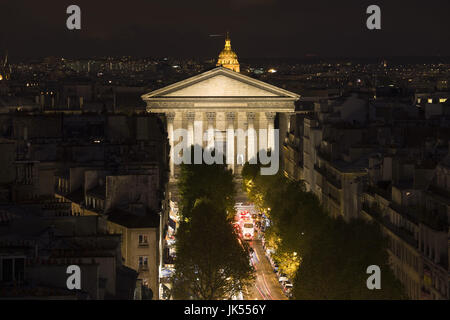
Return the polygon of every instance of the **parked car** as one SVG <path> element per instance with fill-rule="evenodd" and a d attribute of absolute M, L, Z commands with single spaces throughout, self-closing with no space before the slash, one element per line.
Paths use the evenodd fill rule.
<path fill-rule="evenodd" d="M 286 290 L 292 290 L 293 286 L 293 284 L 288 280 L 289 281 L 282 282 L 283 293 L 284 292 L 286 292 Z"/>
<path fill-rule="evenodd" d="M 289 280 L 286 275 L 286 274 L 281 273 L 278 279 L 278 281 L 281 283 L 286 282 L 290 281 Z"/>
<path fill-rule="evenodd" d="M 273 267 L 273 270 L 275 273 L 278 272 L 279 268 L 279 266 L 275 263 Z"/>
<path fill-rule="evenodd" d="M 285 295 L 289 298 L 291 298 L 293 294 L 292 293 L 292 288 L 289 287 L 283 290 L 283 291 Z"/>
<path fill-rule="evenodd" d="M 265 252 L 267 257 L 271 257 L 271 255 L 273 251 L 274 250 L 272 250 L 268 248 L 265 250 Z"/>
<path fill-rule="evenodd" d="M 232 300 L 244 300 L 243 293 L 240 291 L 239 293 L 233 296 L 232 295 Z"/>

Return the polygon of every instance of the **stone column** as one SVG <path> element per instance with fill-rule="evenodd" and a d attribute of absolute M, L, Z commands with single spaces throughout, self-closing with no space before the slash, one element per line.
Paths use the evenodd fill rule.
<path fill-rule="evenodd" d="M 207 148 L 209 149 L 214 148 L 214 141 L 215 125 L 216 113 L 214 112 L 206 112 L 207 121 L 208 125 L 207 134 Z"/>
<path fill-rule="evenodd" d="M 195 113 L 194 128 L 194 144 L 198 145 L 203 148 L 203 120 L 204 116 L 203 112 L 195 112 L 194 115 Z"/>
<path fill-rule="evenodd" d="M 227 132 L 226 143 L 227 147 L 226 154 L 227 163 L 233 172 L 234 172 L 235 157 L 235 148 L 234 141 L 235 143 L 234 132 L 234 128 L 235 112 L 227 112 L 226 114 L 227 128 Z"/>
<path fill-rule="evenodd" d="M 274 121 L 276 114 L 275 112 L 265 112 L 268 126 L 267 128 L 268 130 L 268 149 L 273 150 L 275 147 L 274 125 Z"/>
<path fill-rule="evenodd" d="M 187 147 L 191 148 L 190 147 L 194 144 L 194 128 L 195 112 L 187 112 L 185 115 L 187 122 L 188 136 Z"/>
<path fill-rule="evenodd" d="M 170 154 L 169 161 L 170 173 L 170 177 L 173 178 L 174 176 L 174 127 L 173 122 L 175 117 L 175 113 L 173 112 L 169 112 L 164 115 L 166 115 L 167 127 L 168 136 L 170 147 L 170 151 L 169 156 Z"/>
<path fill-rule="evenodd" d="M 246 150 L 246 137 L 245 133 L 247 129 L 246 126 L 247 126 L 246 113 L 244 112 L 236 112 L 237 136 L 236 140 L 237 144 L 235 145 L 236 155 L 236 164 L 243 166 L 246 160 L 247 151 Z"/>
<path fill-rule="evenodd" d="M 248 138 L 247 148 L 247 150 L 248 162 L 257 156 L 257 149 L 256 151 L 257 145 L 256 132 L 254 128 L 254 124 L 255 114 L 254 112 L 248 112 L 247 114 L 248 128 L 248 135 L 247 140 Z"/>

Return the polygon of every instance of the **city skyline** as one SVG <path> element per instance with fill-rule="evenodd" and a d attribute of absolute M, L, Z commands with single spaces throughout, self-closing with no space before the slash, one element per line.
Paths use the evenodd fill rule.
<path fill-rule="evenodd" d="M 243 315 L 262 315 L 269 300 L 450 300 L 450 58 L 448 0 L 371 2 L 365 0 L 331 1 L 231 0 L 227 2 L 130 0 L 126 2 L 88 1 L 19 1 L 0 3 L 0 248 L 0 300 L 186 300 L 177 311 L 174 305 L 156 305 L 186 315 Z M 191 300 L 228 300 L 228 307 L 198 307 Z M 280 313 L 268 304 L 267 313 Z"/>

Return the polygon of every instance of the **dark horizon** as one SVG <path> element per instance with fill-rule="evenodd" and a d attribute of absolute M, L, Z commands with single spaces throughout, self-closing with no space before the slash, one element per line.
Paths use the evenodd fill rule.
<path fill-rule="evenodd" d="M 312 64 L 324 62 L 331 63 L 347 62 L 372 64 L 381 62 L 385 60 L 390 64 L 399 65 L 404 64 L 439 63 L 450 64 L 450 55 L 448 56 L 377 56 L 373 57 L 355 56 L 351 57 L 339 56 L 289 57 L 243 57 L 238 60 L 243 64 L 251 64 L 256 62 L 267 63 L 272 62 L 282 63 L 293 62 L 303 64 Z M 128 57 L 134 60 L 140 59 L 161 60 L 165 58 L 172 59 L 203 61 L 210 59 L 215 60 L 216 56 L 193 57 L 185 56 L 142 56 L 128 55 L 102 56 L 98 55 L 88 56 L 55 56 L 55 55 L 31 57 L 13 57 L 8 51 L 8 61 L 12 63 L 38 63 L 47 58 L 62 58 L 72 60 L 99 60 L 108 58 L 119 59 L 124 57 Z M 3 57 L 4 53 L 0 52 L 0 57 Z"/>
<path fill-rule="evenodd" d="M 211 33 L 224 35 L 228 29 L 231 34 L 232 46 L 240 59 L 261 58 L 305 58 L 309 55 L 316 55 L 320 58 L 339 57 L 360 57 L 364 58 L 391 57 L 450 57 L 450 21 L 446 15 L 450 10 L 450 2 L 445 0 L 432 0 L 428 1 L 410 0 L 386 1 L 351 0 L 343 4 L 328 0 L 305 1 L 247 0 L 235 0 L 217 3 L 202 1 L 192 3 L 176 0 L 156 3 L 140 0 L 130 0 L 126 2 L 91 1 L 81 0 L 74 2 L 65 0 L 56 2 L 48 0 L 33 2 L 23 0 L 9 1 L 0 4 L 0 50 L 1 56 L 7 50 L 12 61 L 47 56 L 80 57 L 105 56 L 145 56 L 196 57 L 215 58 L 223 47 L 223 37 L 210 37 Z M 367 17 L 366 8 L 374 3 L 381 7 L 382 30 L 369 31 L 365 25 Z M 81 30 L 69 31 L 66 27 L 66 7 L 76 3 L 81 9 Z"/>

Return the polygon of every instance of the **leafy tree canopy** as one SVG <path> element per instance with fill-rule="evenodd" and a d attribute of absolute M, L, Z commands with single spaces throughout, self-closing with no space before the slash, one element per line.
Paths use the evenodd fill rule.
<path fill-rule="evenodd" d="M 253 274 L 253 268 L 249 262 L 249 247 L 238 238 L 233 227 L 226 218 L 226 210 L 207 198 L 201 198 L 196 201 L 190 213 L 190 218 L 186 221 L 181 222 L 176 235 L 176 249 L 177 255 L 175 263 L 174 289 L 173 294 L 176 299 L 200 299 L 205 300 L 228 299 L 242 291 L 244 286 L 252 280 Z"/>
<path fill-rule="evenodd" d="M 355 219 L 348 224 L 341 219 L 332 219 L 323 208 L 315 195 L 306 191 L 302 182 L 293 182 L 281 175 L 265 176 L 260 175 L 259 165 L 246 164 L 242 172 L 244 187 L 250 199 L 256 203 L 271 218 L 271 226 L 266 232 L 266 241 L 275 251 L 273 257 L 278 262 L 280 269 L 294 280 L 294 298 L 299 299 L 400 299 L 405 297 L 401 284 L 394 276 L 388 264 L 387 243 L 378 225 Z M 368 290 L 365 282 L 369 276 L 365 271 L 369 265 L 378 265 L 381 270 L 381 290 Z"/>

